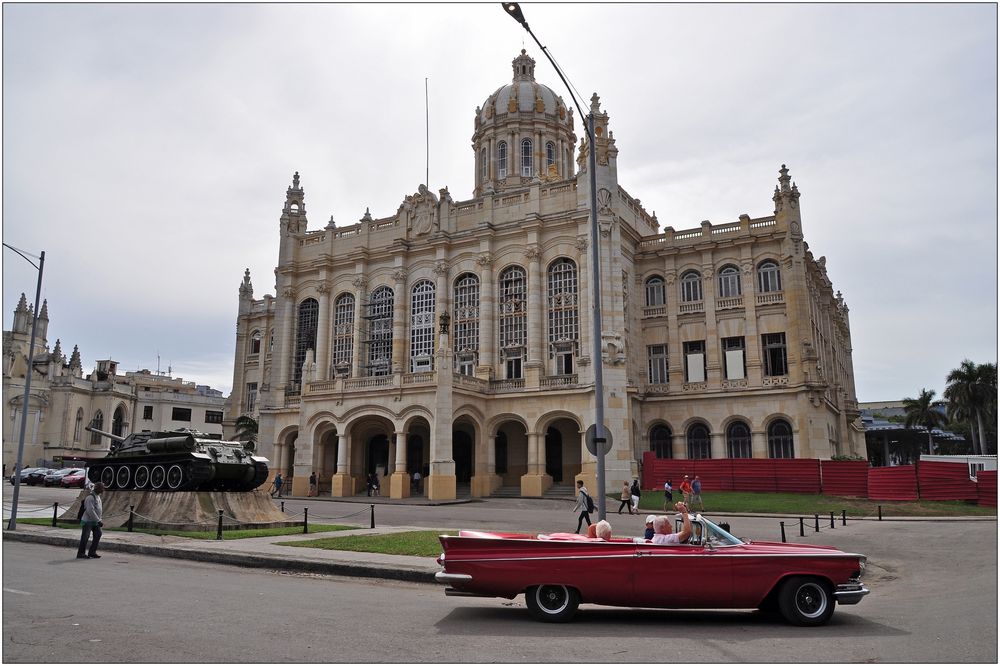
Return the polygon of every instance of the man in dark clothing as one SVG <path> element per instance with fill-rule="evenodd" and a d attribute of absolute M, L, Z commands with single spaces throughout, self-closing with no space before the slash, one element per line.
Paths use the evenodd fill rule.
<path fill-rule="evenodd" d="M 101 483 L 96 483 L 83 502 L 84 511 L 81 520 L 82 532 L 77 555 L 77 559 L 97 559 L 102 557 L 96 553 L 102 534 L 103 521 L 102 523 L 103 511 L 101 496 L 105 486 Z M 88 554 L 87 547 L 91 534 L 93 534 L 93 539 Z"/>
<path fill-rule="evenodd" d="M 633 508 L 637 514 L 638 512 L 638 507 L 641 496 L 641 492 L 638 479 L 634 479 L 631 488 L 631 493 L 633 505 Z"/>

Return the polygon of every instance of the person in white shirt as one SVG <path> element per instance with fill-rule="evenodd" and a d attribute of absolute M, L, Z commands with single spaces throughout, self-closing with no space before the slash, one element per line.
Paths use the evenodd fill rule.
<path fill-rule="evenodd" d="M 692 532 L 692 528 L 686 504 L 679 502 L 674 507 L 680 512 L 683 522 L 683 526 L 680 532 L 673 534 L 671 533 L 670 522 L 668 516 L 657 516 L 654 520 L 654 535 L 652 539 L 652 544 L 671 545 L 675 545 L 683 543 L 689 538 Z"/>

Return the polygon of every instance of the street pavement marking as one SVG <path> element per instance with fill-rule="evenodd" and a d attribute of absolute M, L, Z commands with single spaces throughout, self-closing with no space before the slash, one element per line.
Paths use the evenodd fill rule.
<path fill-rule="evenodd" d="M 10 592 L 15 594 L 30 595 L 28 596 L 35 594 L 30 592 L 18 590 L 10 588 L 3 588 L 1 589 L 5 592 Z"/>

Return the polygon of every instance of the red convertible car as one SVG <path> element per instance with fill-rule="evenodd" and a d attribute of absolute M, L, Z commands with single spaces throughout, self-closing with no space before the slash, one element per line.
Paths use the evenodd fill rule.
<path fill-rule="evenodd" d="M 613 538 L 607 541 L 574 534 L 539 534 L 497 533 L 462 530 L 458 536 L 440 535 L 444 553 L 437 559 L 442 568 L 435 578 L 446 586 L 448 596 L 502 597 L 510 600 L 522 592 L 533 615 L 542 621 L 565 622 L 572 618 L 581 602 L 625 607 L 777 610 L 790 623 L 802 626 L 822 625 L 830 619 L 836 604 L 857 604 L 869 591 L 860 581 L 867 559 L 864 555 L 843 552 L 828 546 L 771 542 L 750 542 L 739 539 L 701 515 L 692 516 L 691 537 L 682 545 L 657 545 L 643 539 Z"/>

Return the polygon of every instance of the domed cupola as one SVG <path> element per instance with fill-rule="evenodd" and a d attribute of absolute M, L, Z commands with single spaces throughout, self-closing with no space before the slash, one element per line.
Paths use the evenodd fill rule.
<path fill-rule="evenodd" d="M 551 88 L 535 81 L 534 72 L 536 61 L 523 50 L 512 62 L 513 80 L 490 95 L 482 107 L 476 108 L 475 131 L 472 139 L 475 158 L 475 195 L 527 186 L 536 178 L 544 182 L 574 178 L 576 137 L 573 130 L 573 112 Z"/>

